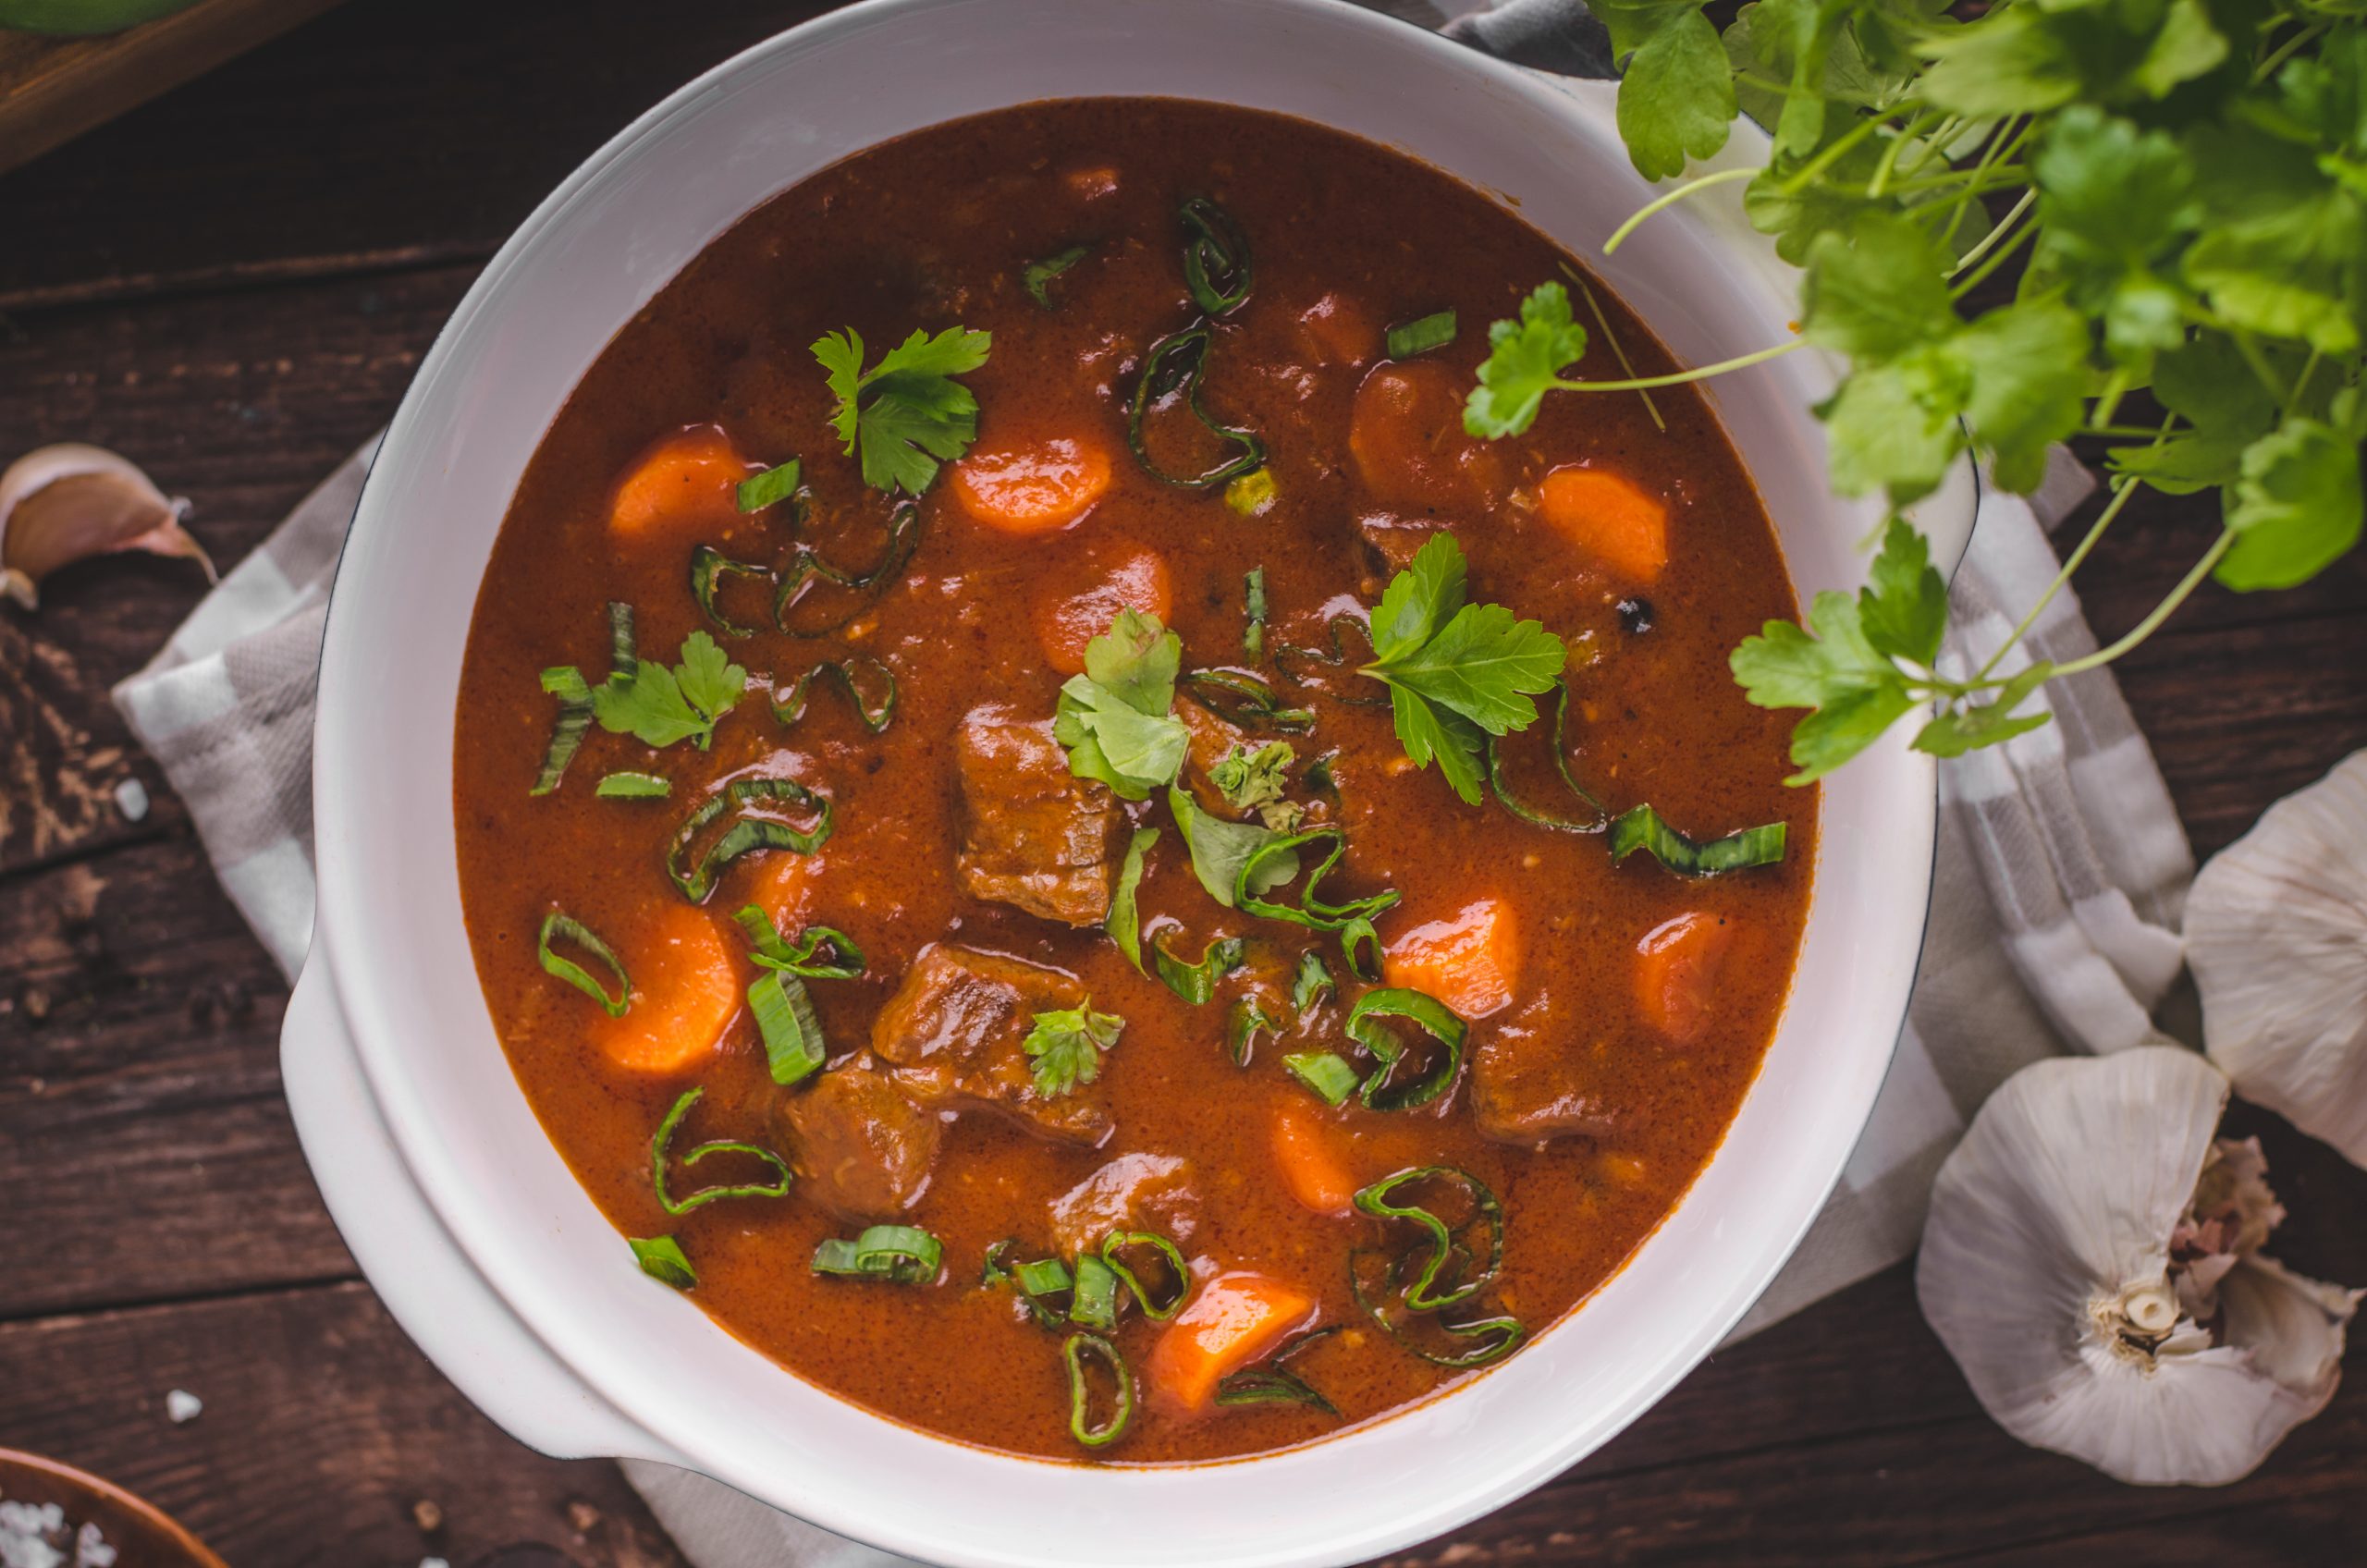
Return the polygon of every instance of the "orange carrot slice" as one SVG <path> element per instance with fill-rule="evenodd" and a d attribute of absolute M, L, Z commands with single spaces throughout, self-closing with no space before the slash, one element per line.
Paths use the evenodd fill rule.
<path fill-rule="evenodd" d="M 706 1061 L 742 1004 L 742 984 L 732 949 L 710 915 L 693 906 L 668 901 L 620 952 L 634 984 L 629 1011 L 619 1019 L 602 1019 L 593 1039 L 609 1062 L 631 1072 L 658 1076 L 680 1074 Z"/>
<path fill-rule="evenodd" d="M 736 486 L 758 469 L 745 460 L 720 427 L 699 424 L 662 439 L 643 452 L 618 484 L 610 507 L 610 529 L 623 537 L 644 538 L 730 521 L 738 516 Z"/>
<path fill-rule="evenodd" d="M 1219 1381 L 1261 1358 L 1313 1314 L 1317 1299 L 1294 1284 L 1254 1272 L 1233 1270 L 1204 1283 L 1155 1344 L 1144 1368 L 1153 1397 L 1172 1411 L 1189 1415 L 1210 1410 Z"/>
<path fill-rule="evenodd" d="M 1011 534 L 1032 535 L 1062 530 L 1081 518 L 1106 493 L 1111 479 L 1111 463 L 1106 448 L 1063 436 L 1022 447 L 973 452 L 949 469 L 953 495 L 965 512 L 984 525 Z"/>
<path fill-rule="evenodd" d="M 1715 989 L 1735 932 L 1723 918 L 1690 911 L 1656 926 L 1637 943 L 1635 976 L 1638 1007 L 1645 1020 L 1674 1044 L 1688 1044 L 1699 1037 L 1715 1015 Z"/>
<path fill-rule="evenodd" d="M 1286 1103 L 1276 1110 L 1270 1125 L 1270 1145 L 1287 1188 L 1299 1203 L 1317 1213 L 1342 1217 L 1351 1212 L 1357 1183 L 1346 1168 L 1330 1128 L 1304 1108 Z"/>
<path fill-rule="evenodd" d="M 1567 466 L 1548 472 L 1539 488 L 1539 513 L 1551 527 L 1592 557 L 1615 576 L 1638 587 L 1654 583 L 1668 562 L 1667 508 L 1663 503 L 1621 475 L 1599 469 Z"/>
<path fill-rule="evenodd" d="M 1096 583 L 1077 594 L 1038 601 L 1035 623 L 1048 663 L 1061 675 L 1083 673 L 1086 643 L 1108 632 L 1120 609 L 1128 607 L 1166 619 L 1171 610 L 1171 583 L 1163 557 L 1144 548 L 1121 557 Z"/>
<path fill-rule="evenodd" d="M 1390 943 L 1383 957 L 1385 983 L 1427 993 L 1466 1020 L 1484 1017 L 1511 1005 L 1521 960 L 1516 920 L 1508 902 L 1491 897 L 1475 900 L 1451 918 L 1418 925 Z"/>

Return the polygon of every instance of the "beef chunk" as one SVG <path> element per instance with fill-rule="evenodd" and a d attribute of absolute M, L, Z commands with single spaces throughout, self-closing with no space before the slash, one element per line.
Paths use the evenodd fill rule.
<path fill-rule="evenodd" d="M 1098 1250 L 1105 1237 L 1114 1230 L 1158 1232 L 1179 1243 L 1187 1243 L 1197 1228 L 1197 1196 L 1189 1162 L 1176 1157 L 1137 1151 L 1116 1157 L 1052 1204 L 1052 1237 L 1058 1251 L 1067 1256 Z"/>
<path fill-rule="evenodd" d="M 1606 1137 L 1625 1129 L 1630 1120 L 1598 1087 L 1601 1076 L 1588 1047 L 1559 1030 L 1541 1029 L 1515 1022 L 1478 1031 L 1470 1064 L 1470 1083 L 1475 1120 L 1485 1135 L 1508 1143 L 1533 1145 L 1564 1134 Z"/>
<path fill-rule="evenodd" d="M 1073 777 L 1048 723 L 1017 722 L 997 709 L 982 708 L 966 715 L 958 732 L 958 759 L 966 813 L 965 839 L 956 864 L 963 887 L 978 899 L 1005 902 L 1044 918 L 1088 927 L 1105 920 L 1114 893 L 1116 864 L 1122 851 L 1124 819 L 1113 794 L 1103 785 Z"/>
<path fill-rule="evenodd" d="M 925 1106 L 975 1107 L 996 1112 L 1045 1137 L 1088 1146 L 1098 1145 L 1115 1125 L 1096 1085 L 1080 1084 L 1070 1092 L 1052 1098 L 1036 1093 L 1024 1044 L 1036 1012 L 1078 1008 L 1085 1000 L 1082 986 L 1070 974 L 1014 959 L 937 943 L 918 955 L 899 990 L 875 1022 L 871 1047 L 892 1066 L 897 1085 Z"/>
<path fill-rule="evenodd" d="M 910 1210 L 926 1186 L 941 1138 L 940 1113 L 916 1106 L 876 1062 L 859 1056 L 782 1092 L 775 1109 L 803 1192 L 840 1218 L 855 1220 L 885 1219 Z"/>

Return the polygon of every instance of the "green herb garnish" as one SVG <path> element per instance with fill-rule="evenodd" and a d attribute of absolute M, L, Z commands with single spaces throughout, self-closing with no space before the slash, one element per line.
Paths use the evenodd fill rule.
<path fill-rule="evenodd" d="M 1387 328 L 1385 338 L 1385 355 L 1392 360 L 1404 360 L 1452 343 L 1456 336 L 1457 319 L 1454 310 L 1445 310 Z"/>
<path fill-rule="evenodd" d="M 698 1284 L 697 1275 L 681 1246 L 670 1234 L 652 1238 L 628 1238 L 628 1243 L 642 1271 L 648 1276 L 678 1290 L 690 1290 Z"/>
<path fill-rule="evenodd" d="M 1460 1070 L 1467 1025 L 1435 998 L 1406 988 L 1375 988 L 1359 997 L 1344 1023 L 1344 1032 L 1380 1064 L 1361 1083 L 1360 1096 L 1367 1109 L 1387 1111 L 1413 1109 L 1432 1102 L 1451 1087 Z M 1381 1021 L 1390 1018 L 1405 1020 L 1433 1038 L 1438 1047 L 1429 1071 L 1402 1083 L 1397 1070 L 1409 1057 L 1404 1046 Z"/>
<path fill-rule="evenodd" d="M 1285 1069 L 1304 1085 L 1329 1105 L 1336 1107 L 1343 1103 L 1356 1088 L 1357 1077 L 1355 1071 L 1344 1059 L 1332 1052 L 1303 1052 L 1287 1054 L 1282 1059 Z"/>
<path fill-rule="evenodd" d="M 827 1238 L 818 1243 L 810 1264 L 813 1273 L 910 1285 L 930 1283 L 938 1277 L 942 1260 L 942 1243 L 927 1231 L 912 1226 L 884 1224 L 868 1227 L 854 1239 Z"/>
<path fill-rule="evenodd" d="M 1252 661 L 1262 657 L 1269 610 L 1265 570 L 1260 567 L 1251 569 L 1245 576 L 1245 621 L 1243 638 L 1244 652 Z"/>
<path fill-rule="evenodd" d="M 1193 1006 L 1203 1005 L 1212 998 L 1218 981 L 1244 963 L 1247 944 L 1239 937 L 1211 939 L 1198 961 L 1187 963 L 1171 955 L 1158 936 L 1150 943 L 1154 963 L 1159 978 L 1177 996 Z"/>
<path fill-rule="evenodd" d="M 1106 1340 L 1086 1331 L 1070 1335 L 1061 1348 L 1071 1390 L 1070 1431 L 1076 1441 L 1088 1448 L 1100 1448 L 1117 1440 L 1128 1427 L 1135 1394 L 1132 1376 L 1122 1355 Z M 1085 1363 L 1089 1358 L 1102 1362 L 1114 1379 L 1114 1405 L 1109 1418 L 1097 1426 L 1091 1419 L 1092 1396 Z"/>
<path fill-rule="evenodd" d="M 1481 753 L 1487 738 L 1525 729 L 1538 717 L 1531 694 L 1551 689 L 1567 658 L 1563 642 L 1533 620 L 1519 620 L 1503 606 L 1466 604 L 1466 564 L 1460 546 L 1450 533 L 1440 532 L 1421 547 L 1407 568 L 1392 578 L 1368 624 L 1376 658 L 1360 671 L 1388 685 L 1398 735 L 1410 759 L 1424 766 L 1434 761 L 1458 796 L 1473 805 L 1481 802 Z"/>
<path fill-rule="evenodd" d="M 1129 405 L 1127 444 L 1139 465 L 1154 479 L 1182 488 L 1208 491 L 1260 469 L 1268 457 L 1264 442 L 1253 430 L 1221 424 L 1203 405 L 1201 388 L 1212 339 L 1209 326 L 1203 321 L 1156 341 L 1148 350 Z M 1144 434 L 1145 418 L 1153 410 L 1180 396 L 1186 411 L 1211 436 L 1234 454 L 1195 474 L 1176 473 L 1163 469 L 1149 454 Z"/>
<path fill-rule="evenodd" d="M 865 731 L 877 736 L 892 721 L 900 690 L 892 670 L 883 662 L 868 655 L 852 653 L 837 659 L 821 660 L 805 670 L 784 692 L 776 686 L 771 701 L 776 719 L 785 728 L 799 724 L 808 710 L 811 689 L 816 679 L 826 678 L 845 694 Z"/>
<path fill-rule="evenodd" d="M 1275 831 L 1255 824 L 1231 822 L 1200 811 L 1189 791 L 1177 785 L 1169 790 L 1169 803 L 1190 853 L 1195 875 L 1210 896 L 1228 908 L 1236 906 L 1245 868 L 1280 837 Z M 1301 869 L 1294 853 L 1267 855 L 1250 884 L 1250 891 L 1261 894 L 1294 879 Z"/>
<path fill-rule="evenodd" d="M 1188 749 L 1190 732 L 1171 713 L 1182 641 L 1155 617 L 1129 607 L 1120 610 L 1109 632 L 1090 640 L 1085 650 L 1085 671 L 1063 684 L 1054 719 L 1054 738 L 1068 750 L 1072 774 L 1104 783 L 1123 799 L 1139 801 L 1177 777 Z"/>
<path fill-rule="evenodd" d="M 1047 288 L 1052 281 L 1063 275 L 1089 254 L 1091 247 L 1080 243 L 1046 259 L 1026 263 L 1022 272 L 1023 288 L 1038 306 L 1048 311 L 1054 308 Z"/>
<path fill-rule="evenodd" d="M 656 660 L 633 659 L 630 670 L 617 670 L 591 692 L 595 717 L 610 733 L 629 733 L 653 748 L 663 748 L 688 738 L 703 751 L 710 746 L 717 723 L 737 703 L 746 685 L 747 670 L 733 662 L 706 631 L 693 631 L 681 645 L 681 662 L 670 668 Z"/>
<path fill-rule="evenodd" d="M 725 867 L 739 856 L 757 850 L 782 850 L 809 854 L 825 843 L 832 832 L 832 804 L 828 798 L 789 778 L 747 777 L 733 779 L 699 804 L 677 829 L 665 855 L 665 869 L 683 896 L 694 903 L 704 902 Z M 692 845 L 710 825 L 729 812 L 732 822 L 687 868 L 683 861 Z M 759 812 L 794 811 L 811 817 L 810 825 L 803 827 Z"/>
<path fill-rule="evenodd" d="M 685 1090 L 661 1121 L 651 1144 L 652 1186 L 656 1201 L 668 1215 L 679 1216 L 714 1201 L 741 1197 L 779 1197 L 788 1194 L 793 1177 L 787 1164 L 774 1152 L 742 1141 L 717 1140 L 699 1145 L 681 1157 L 680 1163 L 684 1171 L 711 1156 L 727 1154 L 751 1157 L 769 1166 L 777 1179 L 773 1182 L 728 1184 L 703 1189 L 678 1199 L 670 1194 L 667 1176 L 670 1141 L 677 1128 L 704 1094 L 703 1086 Z"/>
<path fill-rule="evenodd" d="M 1161 837 L 1158 827 L 1143 827 L 1134 829 L 1124 855 L 1104 929 L 1139 972 L 1142 968 L 1138 902 L 1139 886 L 1145 871 L 1145 856 Z"/>
<path fill-rule="evenodd" d="M 791 497 L 799 488 L 802 466 L 797 459 L 792 459 L 752 476 L 740 483 L 735 491 L 736 507 L 742 513 L 751 513 Z"/>
<path fill-rule="evenodd" d="M 613 950 L 587 926 L 558 911 L 546 913 L 538 932 L 537 956 L 541 965 L 548 974 L 563 980 L 595 998 L 611 1017 L 624 1017 L 631 1005 L 632 988 L 625 968 Z M 613 997 L 589 971 L 553 949 L 554 938 L 568 940 L 594 957 L 614 978 L 616 986 Z"/>
<path fill-rule="evenodd" d="M 1179 207 L 1179 218 L 1187 234 L 1183 269 L 1196 305 L 1210 317 L 1220 317 L 1238 308 L 1248 298 L 1254 281 L 1253 264 L 1245 238 L 1229 213 L 1209 200 L 1196 196 L 1185 199 Z"/>
<path fill-rule="evenodd" d="M 615 771 L 603 776 L 595 789 L 595 797 L 603 799 L 663 799 L 670 794 L 670 780 L 662 776 L 638 771 Z"/>
<path fill-rule="evenodd" d="M 1113 1330 L 1117 1326 L 1120 1281 L 1117 1274 L 1099 1257 L 1087 1254 L 1077 1256 L 1068 1314 L 1069 1320 L 1086 1328 L 1105 1331 Z"/>
<path fill-rule="evenodd" d="M 1156 1322 L 1173 1318 L 1190 1296 L 1194 1279 L 1181 1251 L 1166 1237 L 1155 1232 L 1120 1231 L 1105 1235 L 1100 1250 L 1101 1260 L 1132 1294 L 1146 1317 Z M 1165 1268 L 1172 1290 L 1163 1294 L 1146 1287 L 1139 1270 L 1125 1261 L 1128 1249 L 1148 1249 Z"/>
<path fill-rule="evenodd" d="M 1035 1091 L 1048 1099 L 1072 1093 L 1079 1084 L 1094 1083 L 1099 1074 L 1102 1054 L 1116 1045 L 1125 1021 L 1117 1016 L 1092 1011 L 1089 998 L 1078 1008 L 1034 1013 L 1033 1026 L 1022 1044 L 1030 1060 Z"/>
<path fill-rule="evenodd" d="M 1210 772 L 1210 778 L 1228 803 L 1241 810 L 1253 810 L 1282 802 L 1289 768 L 1294 760 L 1294 751 L 1288 742 L 1277 741 L 1252 749 L 1239 746 L 1232 748 Z"/>
<path fill-rule="evenodd" d="M 546 668 L 540 675 L 541 690 L 558 698 L 558 709 L 541 770 L 529 794 L 540 796 L 555 791 L 594 719 L 593 693 L 577 667 Z"/>
<path fill-rule="evenodd" d="M 1649 804 L 1640 804 L 1621 815 L 1611 826 L 1611 856 L 1615 863 L 1639 849 L 1649 852 L 1669 870 L 1684 876 L 1699 878 L 1751 867 L 1779 864 L 1784 856 L 1787 826 L 1781 822 L 1747 828 L 1700 844 L 1667 825 Z"/>
<path fill-rule="evenodd" d="M 825 368 L 836 403 L 830 421 L 849 454 L 859 452 L 864 482 L 874 489 L 919 496 L 934 480 L 941 463 L 960 458 L 975 439 L 978 405 L 972 392 L 952 379 L 985 365 L 991 348 L 991 334 L 955 326 L 932 336 L 918 329 L 868 370 L 864 370 L 865 344 L 852 329 L 827 334 L 813 345 L 813 353 Z"/>

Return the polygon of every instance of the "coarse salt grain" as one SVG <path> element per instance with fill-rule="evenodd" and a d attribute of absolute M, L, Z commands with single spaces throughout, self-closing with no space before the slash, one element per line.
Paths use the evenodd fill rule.
<path fill-rule="evenodd" d="M 199 1397 L 186 1390 L 176 1389 L 168 1391 L 166 1397 L 166 1411 L 169 1419 L 176 1424 L 184 1424 L 196 1418 L 203 1410 L 203 1403 Z"/>

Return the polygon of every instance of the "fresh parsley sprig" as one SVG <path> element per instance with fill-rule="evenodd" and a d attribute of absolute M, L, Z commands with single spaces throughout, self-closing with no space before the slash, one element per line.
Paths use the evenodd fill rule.
<path fill-rule="evenodd" d="M 1419 766 L 1436 765 L 1458 795 L 1470 804 L 1481 803 L 1483 738 L 1524 729 L 1538 717 L 1533 695 L 1551 689 L 1567 661 L 1564 642 L 1533 620 L 1519 620 L 1503 606 L 1466 604 L 1466 569 L 1464 554 L 1451 533 L 1434 534 L 1387 587 L 1368 623 L 1376 659 L 1359 672 L 1382 681 L 1390 690 L 1397 733 L 1409 757 Z"/>
<path fill-rule="evenodd" d="M 1765 0 L 1743 7 L 1721 38 L 1699 0 L 1600 0 L 1615 55 L 1625 61 L 1617 120 L 1637 170 L 1662 178 L 1722 149 L 1738 111 L 1768 127 L 1773 146 L 1766 165 L 1703 174 L 1647 204 L 1605 244 L 1608 254 L 1643 220 L 1699 190 L 1744 179 L 1747 214 L 1804 274 L 1801 337 L 1674 376 L 1593 382 L 1568 375 L 1587 348 L 1558 284 L 1544 285 L 1490 333 L 1491 351 L 1465 414 L 1471 434 L 1498 438 L 1527 430 L 1547 393 L 1648 387 L 1707 376 L 1812 342 L 1846 358 L 1849 374 L 1821 407 L 1836 490 L 1883 494 L 1895 509 L 1931 492 L 1968 447 L 2006 488 L 2034 488 L 2052 443 L 2077 436 L 2106 444 L 2113 495 L 2021 626 L 1978 670 L 1951 677 L 1934 666 L 1946 621 L 1944 594 L 1913 531 L 1893 521 L 1865 591 L 1818 594 L 1803 625 L 1775 622 L 1735 652 L 1732 666 L 1755 704 L 1811 709 L 1794 732 L 1797 783 L 1823 775 L 1927 703 L 1938 707 L 1913 744 L 1942 756 L 2010 738 L 2046 721 L 2017 711 L 2047 678 L 2101 667 L 2138 645 L 2209 578 L 2237 592 L 2298 585 L 2357 546 L 2367 516 L 2361 447 L 2367 438 L 2367 16 L 2321 0 L 2271 0 L 2245 9 L 2187 0 L 2008 0 L 1972 18 L 1895 0 Z M 2015 646 L 2141 484 L 2177 494 L 2217 488 L 2225 527 L 2161 606 L 2113 645 L 2055 668 L 2022 660 Z M 1971 310 L 1973 290 L 2008 264 L 2023 269 L 2013 299 Z M 2148 394 L 2156 410 L 2127 420 L 2123 407 Z"/>
<path fill-rule="evenodd" d="M 1125 800 L 1140 801 L 1177 778 L 1188 749 L 1190 732 L 1171 712 L 1181 657 L 1181 639 L 1154 617 L 1130 607 L 1120 610 L 1110 631 L 1087 643 L 1085 672 L 1063 684 L 1054 717 L 1054 737 L 1069 753 L 1071 770 L 1076 777 L 1099 780 Z"/>
<path fill-rule="evenodd" d="M 811 347 L 825 370 L 836 402 L 830 421 L 848 453 L 858 451 L 865 484 L 878 490 L 919 496 L 932 484 L 941 463 L 963 457 L 976 438 L 978 405 L 974 395 L 953 378 L 985 365 L 991 348 L 991 334 L 955 326 L 932 335 L 918 329 L 867 371 L 863 368 L 865 350 L 862 337 L 852 329 L 827 334 Z"/>
<path fill-rule="evenodd" d="M 1098 1077 L 1102 1054 L 1114 1047 L 1125 1023 L 1122 1017 L 1092 1011 L 1089 998 L 1080 1008 L 1035 1012 L 1032 1028 L 1023 1042 L 1036 1093 L 1048 1098 L 1069 1095 L 1080 1084 L 1090 1084 Z"/>
<path fill-rule="evenodd" d="M 733 662 L 705 631 L 692 631 L 681 645 L 680 662 L 670 669 L 657 659 L 639 659 L 629 672 L 618 669 L 591 692 L 594 715 L 604 729 L 613 733 L 630 733 L 650 747 L 662 748 L 690 738 L 702 751 L 709 748 L 717 721 L 737 703 L 746 685 L 747 670 Z"/>

